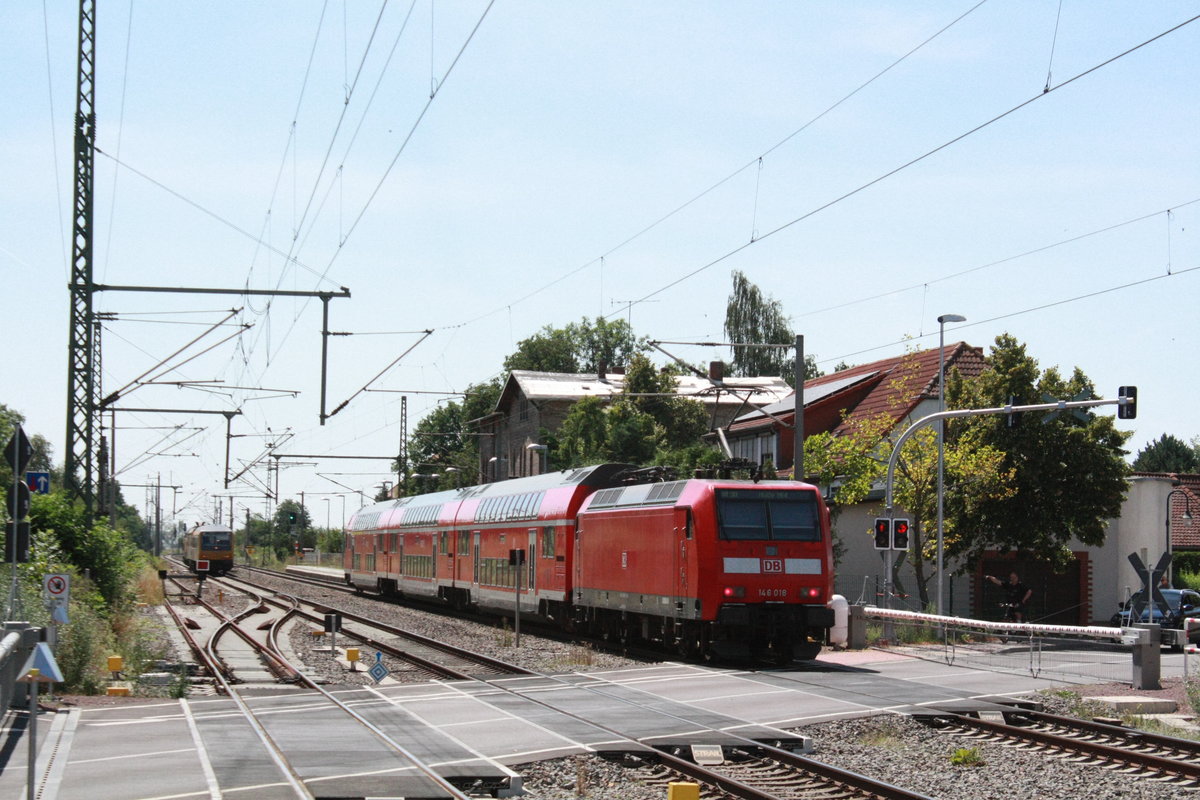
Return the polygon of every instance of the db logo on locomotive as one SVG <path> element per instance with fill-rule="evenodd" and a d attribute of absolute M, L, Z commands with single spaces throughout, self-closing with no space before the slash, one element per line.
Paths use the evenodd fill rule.
<path fill-rule="evenodd" d="M 784 563 L 782 559 L 762 559 L 761 563 L 763 573 L 784 573 Z"/>

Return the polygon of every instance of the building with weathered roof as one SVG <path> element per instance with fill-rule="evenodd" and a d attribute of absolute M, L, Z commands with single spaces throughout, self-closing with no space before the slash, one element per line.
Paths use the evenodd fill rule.
<path fill-rule="evenodd" d="M 806 437 L 829 431 L 839 433 L 858 420 L 884 413 L 893 418 L 895 427 L 901 427 L 937 409 L 939 362 L 939 349 L 930 349 L 871 362 L 806 381 L 804 385 L 804 430 Z M 792 428 L 795 417 L 793 396 L 777 403 L 739 416 L 724 430 L 733 454 L 761 465 L 770 461 L 780 473 L 790 471 L 794 456 Z M 965 378 L 979 376 L 985 365 L 981 349 L 959 342 L 944 347 L 946 373 L 956 368 Z"/>
<path fill-rule="evenodd" d="M 581 374 L 513 370 L 505 383 L 493 412 L 477 421 L 480 435 L 480 475 L 483 483 L 545 472 L 545 453 L 541 440 L 542 431 L 556 432 L 574 405 L 583 398 L 594 397 L 611 400 L 623 394 L 626 376 L 621 372 L 612 370 Z M 675 376 L 675 396 L 697 400 L 707 408 L 712 427 L 725 426 L 736 416 L 748 410 L 775 403 L 791 393 L 791 389 L 781 377 L 735 378 L 712 380 L 695 376 Z"/>

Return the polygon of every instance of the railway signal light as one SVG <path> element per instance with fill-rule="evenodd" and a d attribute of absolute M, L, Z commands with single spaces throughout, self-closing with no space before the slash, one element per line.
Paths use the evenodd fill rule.
<path fill-rule="evenodd" d="M 1137 386 L 1123 386 L 1119 388 L 1118 397 L 1126 399 L 1125 403 L 1118 405 L 1118 411 L 1117 415 L 1119 419 L 1135 419 L 1137 414 Z"/>
<path fill-rule="evenodd" d="M 891 520 L 887 518 L 876 518 L 874 525 L 874 547 L 878 550 L 887 550 L 891 548 L 892 529 Z"/>
<path fill-rule="evenodd" d="M 895 519 L 893 523 L 892 548 L 898 550 L 907 550 L 909 546 L 909 519 Z"/>

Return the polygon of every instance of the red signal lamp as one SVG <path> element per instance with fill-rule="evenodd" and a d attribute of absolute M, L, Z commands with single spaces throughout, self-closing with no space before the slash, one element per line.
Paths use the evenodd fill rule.
<path fill-rule="evenodd" d="M 726 586 L 723 590 L 723 596 L 726 598 L 744 598 L 745 594 L 745 590 L 744 587 L 738 586 Z"/>

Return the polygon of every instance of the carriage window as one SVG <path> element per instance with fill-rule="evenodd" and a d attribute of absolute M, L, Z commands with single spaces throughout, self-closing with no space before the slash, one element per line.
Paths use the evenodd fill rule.
<path fill-rule="evenodd" d="M 541 555 L 543 558 L 554 559 L 556 554 L 555 529 L 553 526 L 546 526 L 542 528 L 541 545 Z"/>
<path fill-rule="evenodd" d="M 727 490 L 717 489 L 716 496 L 721 538 L 728 540 L 763 540 L 820 541 L 817 506 L 812 493 L 787 490 Z"/>

